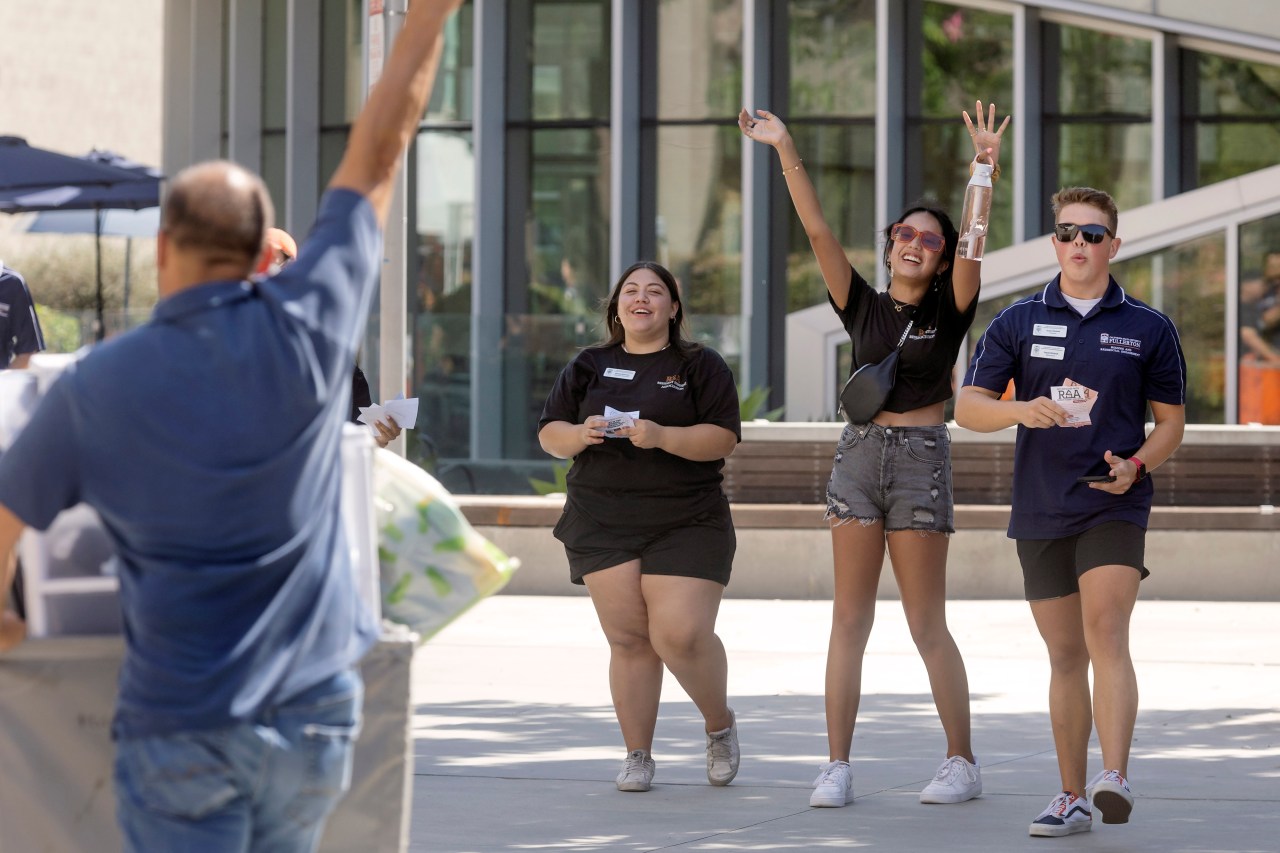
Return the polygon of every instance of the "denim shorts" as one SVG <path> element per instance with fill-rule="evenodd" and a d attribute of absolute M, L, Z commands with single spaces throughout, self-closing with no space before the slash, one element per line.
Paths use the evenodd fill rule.
<path fill-rule="evenodd" d="M 866 525 L 883 520 L 885 531 L 910 530 L 929 531 L 949 534 L 954 532 L 954 507 L 949 433 L 945 425 L 902 427 L 887 427 L 874 423 L 846 425 L 837 445 L 832 472 L 827 489 L 827 519 L 842 523 L 856 520 Z"/>
<path fill-rule="evenodd" d="M 118 816 L 128 853 L 189 850 L 306 853 L 317 849 L 325 820 L 350 784 L 353 743 L 360 726 L 363 686 L 358 672 L 346 670 L 261 714 L 256 720 L 218 729 L 119 739 L 116 748 L 115 777 Z"/>

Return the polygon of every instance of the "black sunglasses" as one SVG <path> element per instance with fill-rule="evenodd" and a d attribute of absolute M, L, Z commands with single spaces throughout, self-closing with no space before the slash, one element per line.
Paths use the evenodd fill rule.
<path fill-rule="evenodd" d="M 1078 225 L 1071 223 L 1057 223 L 1054 229 L 1055 236 L 1058 241 L 1064 243 L 1070 243 L 1075 239 L 1078 233 L 1082 234 L 1086 242 L 1093 244 L 1101 243 L 1105 236 L 1115 237 L 1113 232 L 1105 226 L 1097 224 Z"/>

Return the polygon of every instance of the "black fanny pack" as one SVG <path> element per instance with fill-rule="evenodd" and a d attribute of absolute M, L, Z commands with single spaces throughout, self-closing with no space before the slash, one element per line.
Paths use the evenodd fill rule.
<path fill-rule="evenodd" d="M 864 365 L 856 370 L 847 382 L 839 395 L 839 408 L 844 419 L 851 424 L 869 423 L 883 408 L 894 386 L 901 349 L 914 323 L 913 319 L 908 324 L 894 350 L 880 362 Z"/>

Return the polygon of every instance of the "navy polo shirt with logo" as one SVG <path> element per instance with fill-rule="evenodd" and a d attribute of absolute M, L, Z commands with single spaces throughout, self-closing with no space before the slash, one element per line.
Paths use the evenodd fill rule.
<path fill-rule="evenodd" d="M 1102 300 L 1083 317 L 1064 301 L 1058 276 L 1037 293 L 1004 309 L 994 318 L 975 349 L 964 383 L 1001 394 L 1013 378 L 1018 401 L 1050 396 L 1050 388 L 1070 380 L 1097 391 L 1088 426 L 1030 429 L 1019 424 L 1014 460 L 1013 504 L 1008 534 L 1013 539 L 1049 539 L 1074 535 L 1107 521 L 1127 521 L 1146 528 L 1153 496 L 1153 476 L 1136 483 L 1124 494 L 1116 496 L 1075 482 L 1078 476 L 1108 473 L 1104 451 L 1128 458 L 1144 443 L 1148 401 L 1174 405 L 1185 405 L 1186 364 L 1177 331 L 1169 317 L 1129 295 L 1111 278 Z"/>

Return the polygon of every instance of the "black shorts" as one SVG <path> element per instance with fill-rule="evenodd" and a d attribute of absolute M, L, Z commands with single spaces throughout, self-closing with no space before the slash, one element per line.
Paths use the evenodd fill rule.
<path fill-rule="evenodd" d="M 1078 578 L 1092 568 L 1105 565 L 1119 565 L 1132 566 L 1144 580 L 1150 573 L 1144 566 L 1146 529 L 1129 522 L 1114 521 L 1100 524 L 1075 535 L 1053 539 L 1019 539 L 1016 544 L 1024 578 L 1025 598 L 1030 601 L 1058 598 L 1080 592 Z"/>
<path fill-rule="evenodd" d="M 565 545 L 572 583 L 582 584 L 586 574 L 640 559 L 642 574 L 678 576 L 705 579 L 727 586 L 736 549 L 736 537 L 727 499 L 722 498 L 716 507 L 675 526 L 664 526 L 660 528 L 606 529 L 568 504 L 552 533 Z"/>

